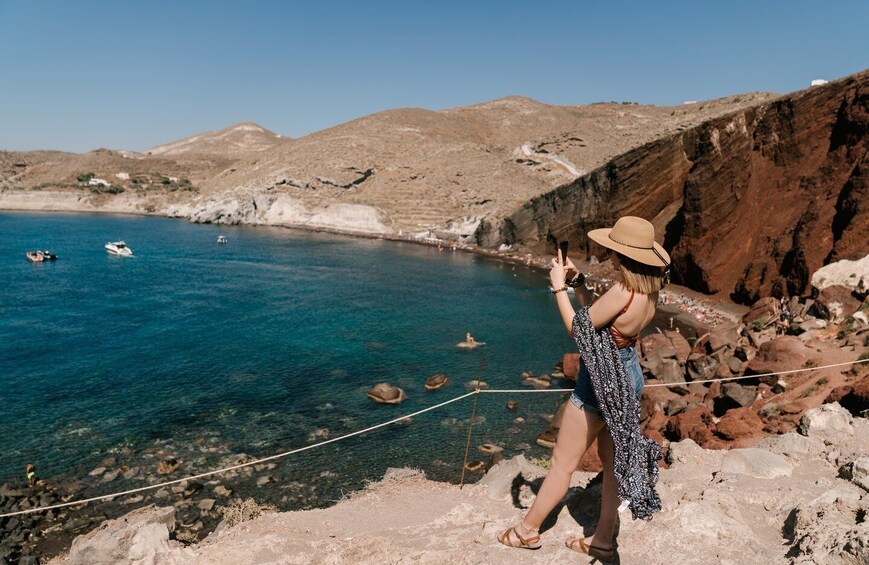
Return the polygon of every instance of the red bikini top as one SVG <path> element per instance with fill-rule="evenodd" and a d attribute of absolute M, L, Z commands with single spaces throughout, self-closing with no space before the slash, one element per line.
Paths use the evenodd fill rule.
<path fill-rule="evenodd" d="M 639 333 L 632 336 L 626 336 L 621 331 L 614 327 L 615 319 L 626 312 L 631 304 L 634 297 L 634 291 L 632 291 L 629 301 L 616 317 L 613 320 L 610 324 L 609 330 L 614 341 L 618 349 L 628 348 L 636 344 L 639 338 Z"/>

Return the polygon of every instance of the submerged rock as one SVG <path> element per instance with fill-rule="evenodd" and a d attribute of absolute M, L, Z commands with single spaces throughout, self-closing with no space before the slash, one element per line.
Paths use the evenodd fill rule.
<path fill-rule="evenodd" d="M 427 379 L 424 386 L 425 390 L 430 391 L 434 391 L 438 390 L 442 388 L 448 383 L 448 377 L 444 374 L 437 374 L 432 376 Z"/>
<path fill-rule="evenodd" d="M 379 383 L 367 392 L 367 396 L 376 403 L 381 404 L 398 404 L 402 402 L 406 399 L 406 395 L 403 390 L 388 383 Z"/>

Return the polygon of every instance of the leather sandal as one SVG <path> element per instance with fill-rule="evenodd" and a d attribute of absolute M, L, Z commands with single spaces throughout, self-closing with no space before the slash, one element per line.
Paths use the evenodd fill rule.
<path fill-rule="evenodd" d="M 506 546 L 514 548 L 521 548 L 534 550 L 539 549 L 542 545 L 539 534 L 525 538 L 524 538 L 519 534 L 516 526 L 513 526 L 498 535 L 497 538 L 500 543 Z M 512 533 L 515 537 L 511 537 Z"/>
<path fill-rule="evenodd" d="M 609 549 L 598 548 L 593 545 L 587 545 L 585 542 L 584 537 L 580 536 L 568 542 L 569 541 L 565 541 L 565 545 L 570 549 L 579 553 L 586 554 L 608 564 L 616 562 L 616 553 L 615 548 Z M 578 543 L 578 548 L 576 547 Z"/>

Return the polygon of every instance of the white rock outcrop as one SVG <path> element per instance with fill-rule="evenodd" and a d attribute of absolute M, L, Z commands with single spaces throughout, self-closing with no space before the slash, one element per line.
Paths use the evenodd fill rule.
<path fill-rule="evenodd" d="M 816 407 L 808 411 L 802 416 L 798 429 L 799 433 L 811 438 L 816 438 L 829 443 L 834 443 L 841 439 L 842 435 L 854 436 L 853 418 L 850 412 L 835 402 Z"/>
<path fill-rule="evenodd" d="M 841 285 L 861 292 L 869 289 L 869 254 L 856 261 L 847 260 L 841 260 L 827 265 L 814 272 L 811 278 L 811 285 L 819 290 L 835 285 Z"/>
<path fill-rule="evenodd" d="M 113 565 L 117 563 L 135 563 L 145 565 L 158 564 L 187 552 L 179 542 L 169 540 L 170 534 L 175 528 L 175 507 L 156 507 L 152 505 L 135 510 L 118 519 L 107 521 L 91 532 L 75 539 L 69 552 L 66 562 L 71 565 Z"/>

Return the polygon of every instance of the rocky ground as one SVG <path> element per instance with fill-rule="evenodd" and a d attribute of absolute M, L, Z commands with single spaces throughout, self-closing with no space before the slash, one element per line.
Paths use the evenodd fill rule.
<path fill-rule="evenodd" d="M 383 480 L 325 510 L 277 513 L 242 507 L 204 541 L 188 547 L 174 539 L 177 531 L 174 507 L 144 507 L 76 539 L 69 553 L 52 562 L 60 564 L 139 563 L 231 563 L 250 562 L 297 563 L 549 563 L 565 559 L 582 559 L 563 546 L 566 534 L 593 531 L 601 486 L 594 473 L 577 473 L 564 501 L 543 524 L 543 548 L 534 552 L 503 547 L 494 540 L 498 530 L 517 522 L 546 471 L 519 456 L 494 466 L 480 482 L 463 488 L 427 480 L 418 470 L 391 470 Z M 798 431 L 764 439 L 753 447 L 726 451 L 704 449 L 689 438 L 669 445 L 668 468 L 662 469 L 659 487 L 664 509 L 649 522 L 631 521 L 626 515 L 617 535 L 618 554 L 623 563 L 783 563 L 854 564 L 869 563 L 869 459 L 865 445 L 869 424 L 833 402 L 809 411 L 801 419 Z"/>

